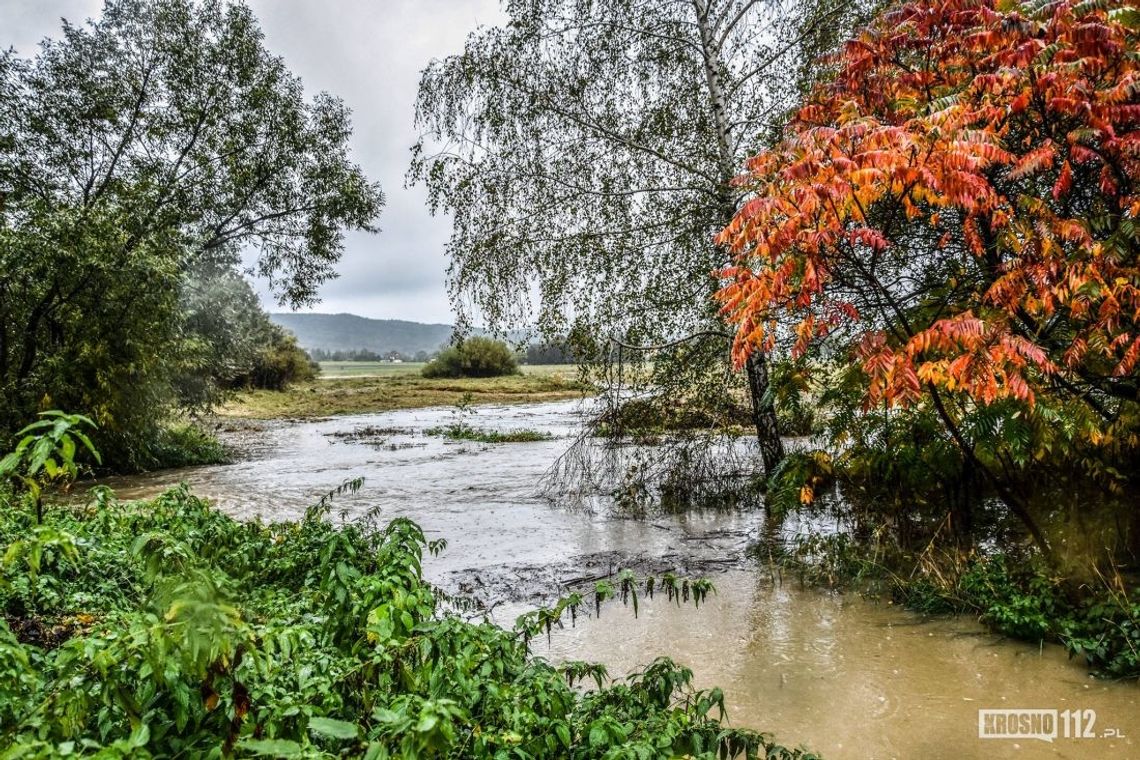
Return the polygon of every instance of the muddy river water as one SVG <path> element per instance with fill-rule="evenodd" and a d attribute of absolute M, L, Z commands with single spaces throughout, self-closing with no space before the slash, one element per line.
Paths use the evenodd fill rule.
<path fill-rule="evenodd" d="M 731 722 L 771 732 L 785 745 L 804 745 L 829 758 L 1140 758 L 1140 685 L 1094 680 L 1059 647 L 1029 645 L 996 637 L 969 618 L 924 619 L 881 602 L 802 588 L 795 581 L 775 579 L 748 559 L 747 548 L 762 527 L 762 515 L 748 511 L 627 521 L 559 504 L 540 492 L 539 483 L 580 425 L 576 402 L 481 408 L 470 423 L 483 428 L 540 430 L 555 436 L 551 441 L 494 445 L 449 442 L 423 433 L 424 429 L 454 421 L 451 409 L 428 409 L 270 425 L 255 433 L 240 433 L 249 455 L 236 464 L 161 472 L 108 482 L 123 498 L 147 496 L 182 480 L 236 518 L 295 519 L 321 494 L 352 476 L 367 480 L 359 494 L 336 501 L 335 514 L 350 519 L 376 509 L 382 518 L 411 516 L 431 538 L 447 538 L 447 551 L 424 562 L 427 576 L 450 592 L 464 592 L 493 605 L 493 618 L 504 625 L 570 580 L 600 575 L 626 566 L 704 575 L 715 583 L 718 593 L 698 611 L 644 599 L 638 618 L 615 604 L 603 610 L 601 619 L 584 619 L 534 644 L 535 654 L 550 659 L 590 659 L 604 662 L 619 677 L 664 654 L 692 668 L 700 685 L 724 688 Z M 1088 737 L 1066 737 L 1067 722 L 1057 723 L 1055 740 L 979 738 L 979 710 L 1023 708 L 1096 712 Z M 1092 715 L 1081 714 L 1082 734 Z"/>

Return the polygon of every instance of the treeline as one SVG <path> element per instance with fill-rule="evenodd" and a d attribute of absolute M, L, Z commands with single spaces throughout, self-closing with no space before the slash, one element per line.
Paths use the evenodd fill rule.
<path fill-rule="evenodd" d="M 371 229 L 382 203 L 382 194 L 349 159 L 349 112 L 338 99 L 325 94 L 305 99 L 299 80 L 265 46 L 254 15 L 242 4 L 162 0 L 110 0 L 96 22 L 66 27 L 28 59 L 8 49 L 0 60 L 0 443 L 44 408 L 80 410 L 95 418 L 106 463 L 117 469 L 160 467 L 167 457 L 171 419 L 215 405 L 228 389 L 248 384 L 278 387 L 312 370 L 289 336 L 270 324 L 241 273 L 241 250 L 255 249 L 254 271 L 270 280 L 283 303 L 312 302 L 319 284 L 333 276 L 346 228 Z"/>
<path fill-rule="evenodd" d="M 553 364 L 579 364 L 579 355 L 568 341 L 549 341 L 540 343 L 531 343 L 524 349 L 522 362 L 530 365 Z"/>
<path fill-rule="evenodd" d="M 398 361 L 424 363 L 433 359 L 446 348 L 436 352 L 420 351 L 411 354 L 394 351 L 388 352 L 378 352 L 367 349 L 345 350 L 331 350 L 316 348 L 307 350 L 309 357 L 316 362 L 363 362 Z M 576 364 L 578 360 L 574 351 L 566 342 L 531 343 L 517 353 L 516 362 L 532 365 L 545 364 Z"/>
<path fill-rule="evenodd" d="M 396 351 L 378 352 L 367 349 L 345 350 L 329 350 L 317 348 L 307 350 L 313 361 L 320 362 L 330 361 L 337 362 L 370 362 L 391 361 L 414 362 L 420 363 L 429 361 L 433 353 L 423 350 L 410 354 Z"/>

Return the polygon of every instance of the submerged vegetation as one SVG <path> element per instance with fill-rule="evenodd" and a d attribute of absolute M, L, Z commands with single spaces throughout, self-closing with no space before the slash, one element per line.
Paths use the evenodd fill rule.
<path fill-rule="evenodd" d="M 922 552 L 909 552 L 884 531 L 875 536 L 858 536 L 858 531 L 824 534 L 810 532 L 798 535 L 789 543 L 774 541 L 759 546 L 760 560 L 777 563 L 809 583 L 855 590 L 876 597 L 883 596 L 922 614 L 971 614 L 998 633 L 1031 642 L 1060 643 L 1072 657 L 1082 659 L 1096 676 L 1140 680 L 1140 584 L 1132 583 L 1118 572 L 1110 576 L 1100 576 L 1077 589 L 1049 569 L 1039 556 L 1025 553 L 939 551 L 931 544 Z"/>
<path fill-rule="evenodd" d="M 473 396 L 466 394 L 456 405 L 452 413 L 453 421 L 446 425 L 429 428 L 424 431 L 424 435 L 441 437 L 454 441 L 463 441 L 493 444 L 502 443 L 524 443 L 550 440 L 554 437 L 548 433 L 526 429 L 520 429 L 500 431 L 483 429 L 470 424 L 469 420 L 478 412 L 472 405 Z"/>
<path fill-rule="evenodd" d="M 229 756 L 306 757 L 565 757 L 584 758 L 656 756 L 810 758 L 811 754 L 779 748 L 766 736 L 722 724 L 724 694 L 694 689 L 691 671 L 663 658 L 626 680 L 610 683 L 604 668 L 579 662 L 557 667 L 529 655 L 527 641 L 563 618 L 593 609 L 578 596 L 521 619 L 515 631 L 463 620 L 421 576 L 423 549 L 440 550 L 411 522 L 400 518 L 383 527 L 365 522 L 335 527 L 326 520 L 332 499 L 324 499 L 298 523 L 236 523 L 181 487 L 148 502 L 122 503 L 101 488 L 85 506 L 52 508 L 41 523 L 6 497 L 0 498 L 0 544 L 6 548 L 0 571 L 0 719 L 4 758 L 70 755 L 109 757 Z M 624 575 L 615 586 L 599 586 L 596 603 L 630 592 Z M 698 602 L 706 587 L 684 583 L 685 597 Z M 681 585 L 675 581 L 668 589 L 680 601 Z M 597 683 L 573 685 L 587 676 Z"/>
<path fill-rule="evenodd" d="M 516 443 L 537 442 L 550 440 L 554 437 L 548 433 L 527 429 L 520 429 L 500 431 L 494 430 L 487 430 L 460 424 L 454 424 L 445 426 L 429 428 L 424 431 L 425 435 L 442 437 L 454 441 L 467 441 L 493 444 L 498 443 Z"/>

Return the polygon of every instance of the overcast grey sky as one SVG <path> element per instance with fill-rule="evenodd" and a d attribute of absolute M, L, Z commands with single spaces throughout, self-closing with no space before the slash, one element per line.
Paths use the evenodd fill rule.
<path fill-rule="evenodd" d="M 469 30 L 502 21 L 497 0 L 246 0 L 261 20 L 268 48 L 283 57 L 292 71 L 302 77 L 308 93 L 327 91 L 342 98 L 353 111 L 355 157 L 369 177 L 380 182 L 387 197 L 378 235 L 350 234 L 340 266 L 341 277 L 323 286 L 322 301 L 311 311 L 349 312 L 371 317 L 451 323 L 444 282 L 447 263 L 443 248 L 449 234 L 449 220 L 428 215 L 423 188 L 405 189 L 403 177 L 416 135 L 413 125 L 414 103 L 419 71 L 431 59 L 459 51 Z M 0 0 L 0 47 L 14 46 L 21 54 L 30 55 L 41 38 L 56 35 L 61 17 L 75 22 L 98 15 L 103 0 Z M 260 288 L 266 308 L 277 309 Z"/>

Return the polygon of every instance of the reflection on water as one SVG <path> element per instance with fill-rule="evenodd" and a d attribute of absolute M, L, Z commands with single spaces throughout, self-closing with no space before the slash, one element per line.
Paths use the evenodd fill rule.
<path fill-rule="evenodd" d="M 616 676 L 625 674 L 660 653 L 693 667 L 700 685 L 724 687 L 733 723 L 773 731 L 784 744 L 804 744 L 830 758 L 1140 758 L 1140 687 L 1092 680 L 1057 647 L 1036 647 L 1000 639 L 962 618 L 927 622 L 890 606 L 768 582 L 760 571 L 736 563 L 737 568 L 713 578 L 720 593 L 698 611 L 672 608 L 663 600 L 643 601 L 639 620 L 615 606 L 603 611 L 602 621 L 587 620 L 535 643 L 536 653 L 547 658 L 602 659 Z M 425 564 L 429 577 L 450 590 L 499 585 L 491 592 L 518 599 L 509 587 L 537 583 L 549 585 L 620 564 L 676 565 L 683 570 L 702 560 L 739 559 L 763 520 L 757 512 L 661 518 L 646 522 L 615 519 L 552 507 L 536 492 L 538 483 L 577 428 L 576 402 L 481 409 L 472 424 L 497 429 L 531 428 L 553 434 L 556 440 L 529 444 L 457 444 L 422 435 L 425 428 L 452 422 L 447 409 L 414 410 L 267 427 L 250 461 L 108 481 L 124 497 L 143 497 L 183 480 L 235 517 L 296 518 L 321 494 L 349 477 L 365 476 L 365 490 L 335 503 L 350 518 L 377 509 L 382 517 L 411 516 L 433 537 L 447 537 L 448 551 Z M 1120 728 L 1126 739 L 1059 739 L 1053 743 L 978 739 L 977 709 L 1007 707 L 1097 710 L 1097 730 Z M 496 619 L 507 624 L 524 608 L 518 603 L 496 609 Z"/>

